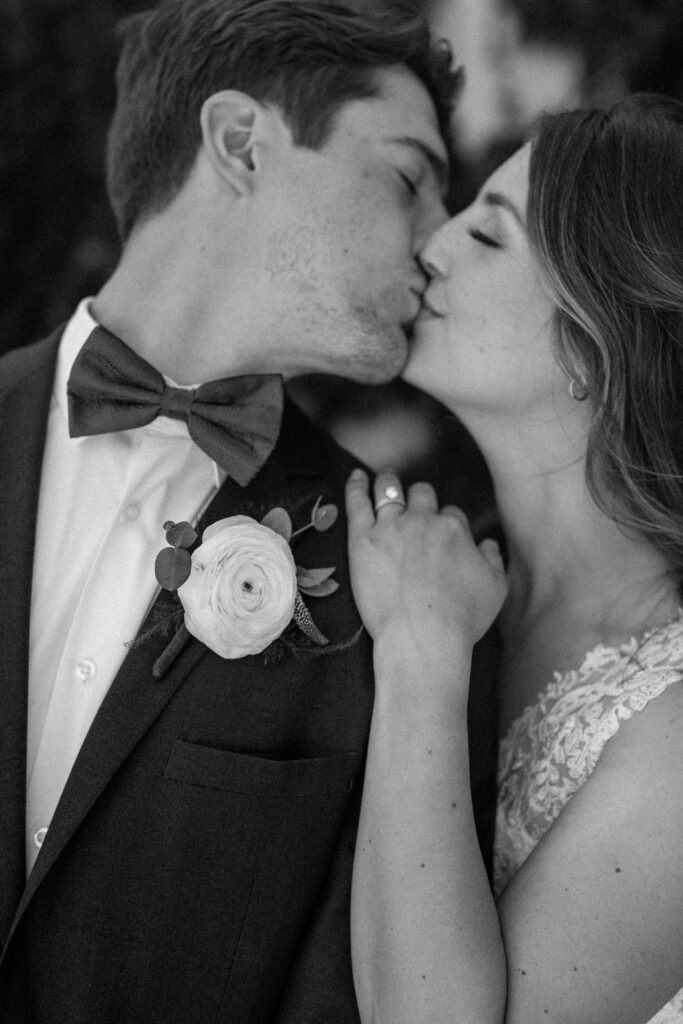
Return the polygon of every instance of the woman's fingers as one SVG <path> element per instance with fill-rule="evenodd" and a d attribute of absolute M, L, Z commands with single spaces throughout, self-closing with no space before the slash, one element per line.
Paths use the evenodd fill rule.
<path fill-rule="evenodd" d="M 400 476 L 392 469 L 379 470 L 375 478 L 371 497 L 367 473 L 360 469 L 355 469 L 349 477 L 346 488 L 346 501 L 350 530 L 357 533 L 366 531 L 375 524 L 395 519 L 405 512 L 429 516 L 439 515 L 438 501 L 435 489 L 428 482 L 417 482 L 411 485 L 406 498 Z M 440 511 L 440 515 L 456 519 L 470 533 L 468 517 L 461 509 L 453 505 L 446 505 Z"/>
<path fill-rule="evenodd" d="M 456 520 L 467 529 L 468 533 L 470 532 L 469 521 L 467 515 L 458 506 L 452 505 L 445 505 L 441 510 L 441 514 Z"/>
<path fill-rule="evenodd" d="M 417 482 L 409 487 L 408 508 L 409 511 L 421 514 L 436 514 L 438 511 L 438 502 L 435 490 L 430 484 L 423 482 Z"/>
<path fill-rule="evenodd" d="M 397 473 L 390 469 L 380 470 L 376 476 L 372 490 L 374 500 L 370 500 L 367 474 L 358 468 L 351 475 L 347 483 L 346 498 L 350 529 L 360 531 L 368 530 L 375 522 L 379 523 L 394 520 L 406 511 L 421 515 L 435 515 L 439 512 L 437 495 L 431 484 L 424 482 L 412 483 L 406 498 L 402 483 Z M 463 513 L 453 507 L 451 511 L 466 520 Z"/>
<path fill-rule="evenodd" d="M 503 560 L 498 543 L 493 538 L 487 538 L 479 543 L 478 548 L 482 556 L 497 576 L 504 576 L 505 572 Z"/>
<path fill-rule="evenodd" d="M 351 473 L 346 486 L 346 507 L 349 524 L 349 534 L 350 538 L 356 537 L 370 529 L 375 522 L 375 516 L 368 491 L 368 476 L 362 469 L 356 469 Z"/>

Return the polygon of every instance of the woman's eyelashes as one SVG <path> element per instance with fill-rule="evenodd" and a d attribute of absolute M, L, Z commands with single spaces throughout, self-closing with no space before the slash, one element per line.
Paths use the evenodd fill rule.
<path fill-rule="evenodd" d="M 495 248 L 501 248 L 502 246 L 500 242 L 476 228 L 468 228 L 467 230 L 470 237 L 483 244 Z"/>
<path fill-rule="evenodd" d="M 418 192 L 417 185 L 410 177 L 403 173 L 399 171 L 399 176 L 407 188 L 411 195 L 416 196 Z"/>

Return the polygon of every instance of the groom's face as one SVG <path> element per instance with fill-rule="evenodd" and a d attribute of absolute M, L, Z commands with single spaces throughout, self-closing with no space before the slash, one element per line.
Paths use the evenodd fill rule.
<path fill-rule="evenodd" d="M 346 103 L 337 113 L 331 133 L 319 151 L 288 145 L 281 154 L 263 210 L 270 226 L 266 237 L 269 268 L 268 299 L 277 315 L 278 335 L 287 350 L 290 372 L 328 372 L 371 383 L 389 380 L 400 372 L 408 355 L 408 332 L 419 311 L 426 279 L 417 257 L 425 241 L 448 218 L 443 201 L 448 158 L 431 98 L 422 83 L 407 68 L 396 66 L 377 72 L 378 96 Z"/>

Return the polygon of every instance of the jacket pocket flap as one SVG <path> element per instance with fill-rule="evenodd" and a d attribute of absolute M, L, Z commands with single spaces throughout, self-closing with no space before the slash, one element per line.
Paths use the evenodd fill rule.
<path fill-rule="evenodd" d="M 275 798 L 301 798 L 330 793 L 351 791 L 360 757 L 354 751 L 319 758 L 286 760 L 278 760 L 218 749 L 178 739 L 174 743 L 164 773 L 165 778 L 191 785 L 250 795 L 267 796 Z"/>

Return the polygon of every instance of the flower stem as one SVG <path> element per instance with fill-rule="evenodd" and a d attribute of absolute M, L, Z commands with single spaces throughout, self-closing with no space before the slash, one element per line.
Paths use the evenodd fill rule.
<path fill-rule="evenodd" d="M 152 672 L 152 676 L 159 681 L 165 675 L 187 644 L 190 639 L 190 634 L 183 623 L 180 627 L 165 649 L 153 665 Z"/>
<path fill-rule="evenodd" d="M 309 523 L 304 526 L 300 528 L 292 533 L 290 539 L 290 543 L 298 536 L 304 532 L 312 527 L 313 523 Z"/>

